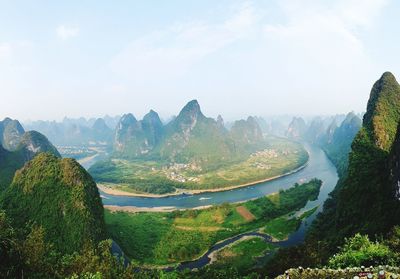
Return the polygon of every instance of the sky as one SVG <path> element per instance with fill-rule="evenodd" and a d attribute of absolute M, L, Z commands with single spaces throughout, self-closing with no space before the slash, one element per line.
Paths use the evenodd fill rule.
<path fill-rule="evenodd" d="M 206 116 L 216 117 L 219 113 L 226 119 L 242 118 L 248 115 L 322 115 L 364 111 L 372 85 L 386 70 L 400 75 L 400 57 L 398 53 L 400 44 L 400 1 L 380 0 L 271 0 L 267 1 L 249 0 L 170 0 L 100 1 L 0 0 L 0 118 L 10 117 L 22 120 L 60 120 L 64 117 L 99 117 L 105 115 L 118 115 L 130 112 L 139 118 L 152 108 L 165 117 L 175 114 L 190 100 L 197 98 Z"/>

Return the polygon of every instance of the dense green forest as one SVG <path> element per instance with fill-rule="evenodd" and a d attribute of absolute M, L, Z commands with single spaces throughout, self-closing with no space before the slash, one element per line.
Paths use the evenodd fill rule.
<path fill-rule="evenodd" d="M 336 266 L 348 264 L 349 255 L 330 258 L 339 252 L 338 247 L 342 246 L 342 254 L 348 252 L 349 246 L 359 258 L 359 262 L 353 262 L 352 265 L 389 262 L 399 265 L 398 246 L 392 244 L 397 242 L 399 238 L 399 229 L 394 225 L 399 225 L 400 204 L 396 196 L 397 182 L 398 178 L 393 175 L 397 165 L 396 144 L 398 135 L 397 128 L 400 121 L 400 87 L 392 73 L 385 73 L 373 86 L 361 129 L 357 134 L 351 146 L 348 167 L 345 172 L 341 172 L 339 182 L 324 205 L 324 209 L 313 224 L 307 236 L 304 244 L 292 248 L 279 250 L 275 257 L 262 269 L 264 274 L 276 275 L 293 266 L 309 266 L 320 267 L 330 264 Z M 367 235 L 374 240 L 385 239 L 380 241 L 383 246 L 365 244 L 358 246 L 345 241 L 346 239 L 359 233 L 366 236 L 355 236 L 362 242 L 366 242 Z M 385 246 L 386 241 L 392 243 Z"/>
<path fill-rule="evenodd" d="M 62 253 L 71 253 L 79 249 L 86 244 L 98 242 L 106 237 L 102 203 L 95 183 L 85 170 L 74 159 L 60 159 L 48 153 L 41 153 L 25 165 L 22 169 L 17 171 L 12 183 L 6 190 L 0 200 L 0 207 L 7 212 L 7 216 L 12 220 L 12 225 L 16 227 L 23 227 L 30 224 L 44 228 L 45 233 L 45 240 L 52 244 L 55 249 Z"/>

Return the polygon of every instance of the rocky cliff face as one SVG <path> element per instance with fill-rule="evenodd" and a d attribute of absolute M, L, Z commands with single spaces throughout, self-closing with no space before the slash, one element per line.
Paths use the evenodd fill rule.
<path fill-rule="evenodd" d="M 6 138 L 5 142 L 8 149 L 4 148 L 0 143 L 0 191 L 8 187 L 14 176 L 15 171 L 22 167 L 27 162 L 32 159 L 38 154 L 45 152 L 52 154 L 60 158 L 60 155 L 56 148 L 51 144 L 45 136 L 35 131 L 32 131 L 21 133 L 23 131 L 22 127 L 19 127 L 19 122 L 15 120 L 8 120 L 6 121 L 0 122 L 2 126 L 5 122 L 7 124 L 1 127 L 6 127 L 5 133 L 3 129 L 4 138 Z"/>
<path fill-rule="evenodd" d="M 300 140 L 298 139 L 303 139 L 305 134 L 307 130 L 307 127 L 305 121 L 300 117 L 294 117 L 291 123 L 290 123 L 285 135 L 289 138 L 295 139 Z"/>
<path fill-rule="evenodd" d="M 142 121 L 141 122 L 142 128 L 146 138 L 147 144 L 149 147 L 154 148 L 156 145 L 160 143 L 163 137 L 164 133 L 164 128 L 159 116 L 155 111 L 151 110 L 150 111 L 150 112 L 144 116 Z"/>
<path fill-rule="evenodd" d="M 123 116 L 117 126 L 115 134 L 114 149 L 119 157 L 120 156 L 129 158 L 138 157 L 147 154 L 154 149 L 154 148 L 161 140 L 164 132 L 162 123 L 158 115 L 155 111 L 152 110 L 144 116 L 143 120 L 138 121 L 132 114 L 127 114 Z"/>
<path fill-rule="evenodd" d="M 250 117 L 246 120 L 237 121 L 229 132 L 224 126 L 224 122 L 220 115 L 217 120 L 206 117 L 201 111 L 199 103 L 195 100 L 192 100 L 183 107 L 178 116 L 164 126 L 156 112 L 150 111 L 142 120 L 138 121 L 130 114 L 124 115 L 117 127 L 114 148 L 116 157 L 129 158 L 134 158 L 150 156 L 156 158 L 180 162 L 226 159 L 237 155 L 244 150 L 243 146 L 255 145 L 263 141 L 263 136 L 260 127 L 254 118 Z"/>
<path fill-rule="evenodd" d="M 13 120 L 9 118 L 6 118 L 2 121 L 0 121 L 0 142 L 6 150 L 12 151 L 16 149 L 19 144 L 20 141 L 22 136 L 25 132 L 22 126 L 19 122 L 18 120 Z"/>
<path fill-rule="evenodd" d="M 308 141 L 315 144 L 318 144 L 324 136 L 326 132 L 326 128 L 324 122 L 320 117 L 317 117 L 312 120 L 310 125 L 305 133 L 305 137 L 307 140 Z"/>
<path fill-rule="evenodd" d="M 263 140 L 263 136 L 262 131 L 255 118 L 250 116 L 246 119 L 248 120 L 243 120 L 235 121 L 230 131 L 230 133 L 235 142 L 241 144 L 255 144 Z"/>
<path fill-rule="evenodd" d="M 24 133 L 17 148 L 20 152 L 24 153 L 24 157 L 26 161 L 33 159 L 37 154 L 42 153 L 48 153 L 52 154 L 57 157 L 62 158 L 58 151 L 49 141 L 45 136 L 38 132 L 34 131 L 30 131 L 25 133 Z"/>

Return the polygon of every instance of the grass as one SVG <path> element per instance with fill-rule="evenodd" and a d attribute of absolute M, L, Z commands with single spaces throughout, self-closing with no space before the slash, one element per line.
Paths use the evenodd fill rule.
<path fill-rule="evenodd" d="M 266 226 L 270 221 L 297 211 L 304 207 L 308 200 L 315 199 L 319 192 L 321 181 L 315 179 L 308 182 L 278 193 L 280 202 L 278 205 L 273 203 L 268 196 L 239 204 L 224 204 L 205 209 L 154 213 L 141 213 L 111 212 L 106 210 L 105 217 L 108 230 L 111 236 L 122 248 L 129 258 L 138 264 L 145 265 L 166 265 L 194 259 L 200 256 L 217 242 L 244 232 L 255 230 Z M 243 216 L 238 212 L 237 207 L 243 209 L 255 217 L 250 219 Z"/>
<path fill-rule="evenodd" d="M 98 183 L 108 183 L 120 190 L 138 193 L 149 193 L 162 194 L 174 192 L 176 188 L 191 189 L 216 189 L 245 184 L 267 179 L 287 173 L 305 164 L 308 159 L 308 154 L 300 144 L 285 139 L 275 138 L 270 138 L 263 148 L 259 148 L 260 152 L 254 152 L 249 156 L 216 162 L 204 160 L 200 162 L 190 161 L 184 164 L 178 164 L 168 161 L 157 161 L 149 159 L 124 160 L 120 159 L 115 159 L 96 163 L 89 171 Z"/>
<path fill-rule="evenodd" d="M 276 239 L 279 240 L 283 240 L 287 239 L 289 235 L 293 232 L 297 230 L 301 223 L 301 219 L 293 218 L 288 219 L 287 217 L 281 217 L 274 219 L 267 223 L 264 229 L 264 232 L 270 235 Z"/>
<path fill-rule="evenodd" d="M 303 213 L 302 214 L 299 218 L 301 219 L 305 219 L 309 217 L 315 213 L 318 208 L 318 206 L 317 206 L 313 208 L 307 211 L 306 211 Z"/>
<path fill-rule="evenodd" d="M 263 231 L 269 235 L 280 241 L 285 240 L 289 237 L 289 235 L 297 230 L 301 224 L 302 221 L 312 215 L 318 208 L 318 205 L 310 210 L 304 212 L 298 217 L 291 218 L 292 213 L 290 216 L 285 216 L 279 217 L 268 222 L 265 227 Z"/>
<path fill-rule="evenodd" d="M 215 257 L 216 261 L 211 265 L 218 267 L 231 266 L 235 266 L 239 270 L 244 273 L 245 273 L 254 266 L 256 258 L 265 255 L 267 251 L 271 251 L 277 248 L 272 244 L 267 242 L 259 237 L 252 237 L 235 243 L 216 252 Z"/>

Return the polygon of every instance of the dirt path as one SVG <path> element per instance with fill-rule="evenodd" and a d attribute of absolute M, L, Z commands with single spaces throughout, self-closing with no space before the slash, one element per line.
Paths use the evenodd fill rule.
<path fill-rule="evenodd" d="M 183 226 L 178 226 L 180 225 L 176 226 L 175 227 L 180 230 L 191 231 L 196 231 L 209 232 L 218 231 L 223 229 L 225 228 L 214 226 L 201 226 L 197 227 Z"/>
<path fill-rule="evenodd" d="M 249 222 L 254 220 L 256 219 L 254 215 L 244 206 L 238 206 L 237 208 L 236 206 L 236 211 L 247 221 Z"/>

